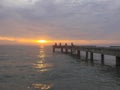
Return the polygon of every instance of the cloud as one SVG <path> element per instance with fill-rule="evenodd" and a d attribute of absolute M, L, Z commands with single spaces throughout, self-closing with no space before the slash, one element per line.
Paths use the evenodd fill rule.
<path fill-rule="evenodd" d="M 120 32 L 120 24 L 119 26 L 120 20 L 120 1 L 118 0 L 35 0 L 33 3 L 33 0 L 1 0 L 0 7 L 0 35 L 3 36 L 17 37 L 34 38 L 39 38 L 46 37 L 49 39 L 69 39 L 78 40 L 82 39 L 93 40 L 99 39 L 97 40 L 105 40 L 103 39 L 110 40 L 108 39 L 115 40 L 119 40 L 120 38 L 119 36 Z"/>

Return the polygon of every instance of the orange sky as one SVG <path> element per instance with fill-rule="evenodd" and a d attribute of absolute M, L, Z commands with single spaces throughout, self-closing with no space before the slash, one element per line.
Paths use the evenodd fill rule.
<path fill-rule="evenodd" d="M 0 44 L 6 44 L 7 41 L 7 44 L 22 44 L 37 45 L 42 44 L 51 45 L 57 42 L 58 43 L 62 43 L 62 44 L 66 43 L 70 44 L 72 41 L 74 44 L 81 45 L 110 45 L 116 43 L 114 44 L 119 44 L 119 40 L 49 40 L 48 38 L 36 39 L 21 38 L 6 37 L 0 37 Z M 43 41 L 39 41 L 41 40 L 45 40 L 45 42 Z"/>

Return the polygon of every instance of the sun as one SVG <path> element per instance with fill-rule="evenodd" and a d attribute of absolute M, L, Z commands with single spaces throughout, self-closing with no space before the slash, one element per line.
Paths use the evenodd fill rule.
<path fill-rule="evenodd" d="M 41 43 L 47 43 L 47 40 L 39 40 L 36 42 Z"/>

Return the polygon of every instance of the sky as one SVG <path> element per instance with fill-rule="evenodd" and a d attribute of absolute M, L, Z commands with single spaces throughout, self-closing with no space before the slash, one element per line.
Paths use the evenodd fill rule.
<path fill-rule="evenodd" d="M 72 40 L 76 42 L 78 42 L 78 41 L 82 44 L 104 44 L 119 45 L 120 43 L 120 0 L 0 0 L 0 44 L 6 44 L 27 43 L 34 43 L 35 40 L 40 40 L 44 39 L 54 41 L 67 41 L 71 42 Z"/>

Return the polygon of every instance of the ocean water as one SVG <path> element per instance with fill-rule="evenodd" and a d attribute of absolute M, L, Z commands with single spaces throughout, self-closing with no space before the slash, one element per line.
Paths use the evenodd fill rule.
<path fill-rule="evenodd" d="M 58 52 L 54 53 L 52 53 L 52 48 L 47 46 L 48 47 L 42 46 L 0 46 L 0 90 L 120 90 L 120 68 L 116 68 L 115 65 L 115 57 L 111 56 L 105 56 L 105 65 L 101 65 L 99 57 L 101 55 L 95 54 L 95 58 L 94 63 L 86 62 L 85 63 L 84 56 L 84 52 L 82 52 L 82 58 L 81 60 L 76 58 L 69 55 L 62 54 Z"/>

